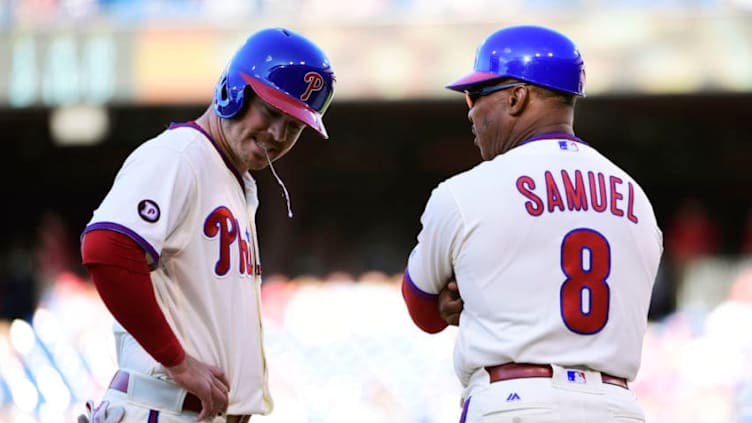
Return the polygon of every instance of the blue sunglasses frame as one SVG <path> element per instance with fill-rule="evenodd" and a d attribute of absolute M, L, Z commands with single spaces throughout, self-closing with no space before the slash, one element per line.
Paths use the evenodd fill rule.
<path fill-rule="evenodd" d="M 514 82 L 516 83 L 511 83 L 499 85 L 486 86 L 473 90 L 464 90 L 467 105 L 471 109 L 477 101 L 482 97 L 486 96 L 493 93 L 515 87 L 526 85 L 526 83 L 518 82 Z"/>

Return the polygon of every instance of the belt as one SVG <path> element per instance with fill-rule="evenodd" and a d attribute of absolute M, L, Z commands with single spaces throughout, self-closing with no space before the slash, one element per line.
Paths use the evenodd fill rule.
<path fill-rule="evenodd" d="M 128 372 L 121 370 L 117 370 L 109 386 L 109 388 L 125 393 L 128 393 L 128 388 L 130 376 Z M 196 413 L 200 413 L 202 409 L 201 401 L 198 397 L 187 391 L 182 407 L 182 412 L 188 411 Z M 250 419 L 251 415 L 226 415 L 226 423 L 248 423 Z"/>
<path fill-rule="evenodd" d="M 491 384 L 492 383 L 505 380 L 524 378 L 551 378 L 553 375 L 553 370 L 551 366 L 547 365 L 520 363 L 508 363 L 503 365 L 491 366 L 485 368 L 489 374 Z M 614 385 L 627 389 L 628 385 L 626 379 L 610 375 L 605 373 L 601 373 L 601 377 L 602 383 Z"/>

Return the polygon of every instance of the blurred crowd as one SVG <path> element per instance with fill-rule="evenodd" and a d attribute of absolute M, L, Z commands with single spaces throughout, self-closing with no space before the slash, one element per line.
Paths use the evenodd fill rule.
<path fill-rule="evenodd" d="M 452 328 L 435 337 L 418 332 L 407 315 L 399 293 L 399 275 L 386 275 L 376 271 L 355 275 L 344 272 L 298 275 L 268 275 L 262 288 L 265 318 L 265 338 L 277 411 L 259 421 L 300 422 L 371 422 L 440 423 L 457 421 L 460 389 L 451 370 Z M 719 221 L 707 204 L 697 198 L 685 198 L 662 223 L 665 251 L 654 291 L 642 368 L 632 386 L 648 412 L 650 422 L 707 422 L 752 423 L 752 271 L 752 204 L 738 222 Z M 84 400 L 99 397 L 116 367 L 109 316 L 80 265 L 77 236 L 55 212 L 41 217 L 35 232 L 23 239 L 4 239 L 0 249 L 0 422 L 69 422 L 82 410 Z M 284 16 L 286 22 L 304 19 L 306 24 L 326 23 L 336 19 L 376 25 L 386 20 L 444 19 L 485 22 L 492 13 L 508 15 L 518 11 L 562 13 L 603 8 L 629 8 L 671 10 L 752 10 L 751 0 L 368 0 L 353 3 L 330 0 L 0 0 L 0 34 L 9 29 L 48 28 L 52 25 L 100 24 L 127 27 L 135 22 L 146 25 L 214 23 L 247 25 Z M 343 270 L 357 251 L 323 227 L 311 236 L 313 253 L 339 257 Z M 369 263 L 394 269 L 394 261 L 404 259 L 388 252 L 390 246 L 369 244 L 379 259 Z M 301 265 L 312 267 L 316 257 L 304 256 Z"/>
<path fill-rule="evenodd" d="M 742 0 L 653 0 L 509 0 L 502 2 L 490 0 L 370 0 L 355 2 L 341 2 L 334 0 L 251 0 L 245 1 L 223 0 L 11 0 L 0 3 L 0 22 L 22 26 L 53 22 L 80 21 L 106 21 L 112 23 L 128 23 L 137 22 L 146 24 L 156 22 L 178 24 L 185 21 L 195 23 L 231 22 L 249 18 L 258 19 L 281 16 L 291 19 L 305 17 L 309 23 L 338 21 L 377 22 L 381 19 L 402 20 L 437 18 L 455 21 L 472 20 L 486 20 L 489 12 L 520 13 L 544 13 L 581 12 L 586 8 L 591 11 L 596 9 L 682 10 L 691 9 L 722 9 L 730 7 L 749 8 L 749 2 Z"/>
<path fill-rule="evenodd" d="M 460 389 L 452 370 L 453 327 L 435 337 L 421 333 L 411 323 L 399 293 L 400 276 L 374 271 L 356 275 L 345 272 L 289 277 L 279 274 L 267 275 L 262 289 L 266 344 L 277 411 L 260 422 L 366 422 L 445 423 L 457 421 Z M 632 386 L 648 412 L 649 422 L 752 422 L 752 325 L 752 214 L 733 244 L 739 247 L 729 255 L 725 233 L 700 200 L 687 199 L 664 229 L 666 270 L 659 280 L 644 347 L 643 366 Z M 73 421 L 88 398 L 99 398 L 116 366 L 110 328 L 111 318 L 85 274 L 79 271 L 76 243 L 60 217 L 50 213 L 41 220 L 32 254 L 17 249 L 6 255 L 0 285 L 0 421 L 45 423 Z M 32 285 L 34 289 L 19 296 L 19 292 Z"/>
<path fill-rule="evenodd" d="M 732 262 L 738 260 L 752 259 L 752 205 L 739 224 L 731 224 L 717 220 L 702 200 L 695 197 L 687 197 L 678 206 L 666 224 L 662 226 L 664 241 L 664 253 L 655 286 L 650 315 L 651 319 L 658 319 L 675 310 L 684 297 L 701 295 L 710 290 L 710 295 L 718 296 L 728 287 L 722 282 L 703 277 L 698 279 L 696 270 L 710 259 L 720 257 Z"/>
<path fill-rule="evenodd" d="M 267 357 L 271 371 L 270 382 L 276 405 L 275 413 L 258 421 L 295 423 L 354 422 L 455 423 L 459 414 L 460 387 L 453 373 L 451 360 L 454 327 L 434 336 L 421 333 L 410 322 L 399 291 L 400 276 L 371 272 L 355 277 L 345 273 L 333 273 L 324 278 L 301 276 L 292 280 L 282 276 L 270 276 L 262 287 Z M 737 271 L 723 301 L 706 311 L 678 309 L 649 325 L 644 347 L 643 366 L 632 386 L 648 413 L 648 422 L 752 423 L 752 363 L 748 358 L 752 352 L 752 314 L 752 262 Z M 86 399 L 100 397 L 116 367 L 110 330 L 111 318 L 88 281 L 66 271 L 60 275 L 29 320 L 17 319 L 0 323 L 0 421 L 46 423 L 74 421 Z"/>

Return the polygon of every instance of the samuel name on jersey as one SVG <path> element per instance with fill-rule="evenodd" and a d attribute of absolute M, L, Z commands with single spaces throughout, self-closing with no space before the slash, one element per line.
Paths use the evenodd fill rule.
<path fill-rule="evenodd" d="M 525 209 L 532 216 L 536 217 L 540 216 L 545 212 L 551 213 L 569 211 L 585 211 L 592 210 L 601 213 L 608 211 L 614 216 L 623 217 L 636 224 L 639 220 L 635 213 L 635 188 L 632 182 L 624 183 L 623 179 L 617 176 L 591 171 L 584 172 L 578 169 L 573 171 L 563 169 L 557 172 L 547 171 L 535 177 L 528 175 L 519 176 L 516 180 L 516 186 L 519 193 L 529 200 L 525 202 Z"/>

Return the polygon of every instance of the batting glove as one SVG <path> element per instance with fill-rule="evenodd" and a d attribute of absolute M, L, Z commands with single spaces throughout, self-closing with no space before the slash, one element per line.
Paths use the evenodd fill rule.
<path fill-rule="evenodd" d="M 94 401 L 88 400 L 86 404 L 87 413 L 78 416 L 78 423 L 117 423 L 121 421 L 125 414 L 125 409 L 120 406 L 109 406 L 109 401 L 105 400 L 101 402 L 99 406 L 95 407 Z"/>

